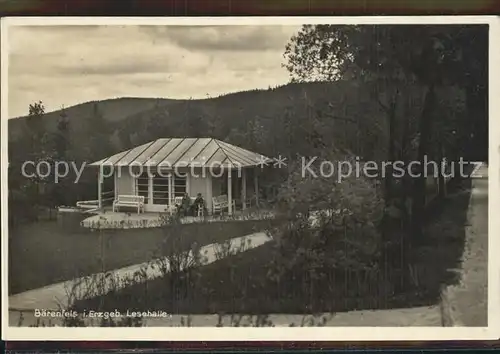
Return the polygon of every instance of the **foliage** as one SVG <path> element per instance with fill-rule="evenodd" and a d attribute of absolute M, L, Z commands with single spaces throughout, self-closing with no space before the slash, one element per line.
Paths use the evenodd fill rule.
<path fill-rule="evenodd" d="M 311 310 L 315 308 L 320 293 L 331 290 L 328 280 L 332 275 L 347 272 L 362 274 L 376 270 L 381 248 L 381 238 L 377 228 L 383 218 L 384 202 L 376 181 L 357 176 L 355 172 L 348 176 L 344 170 L 344 179 L 339 178 L 341 171 L 337 170 L 328 175 L 321 175 L 316 164 L 316 178 L 311 174 L 304 178 L 302 167 L 293 166 L 287 181 L 280 190 L 280 207 L 288 213 L 289 222 L 283 227 L 279 229 L 274 237 L 277 241 L 277 245 L 269 272 L 269 276 L 276 281 L 284 284 L 293 283 L 302 291 L 309 294 L 309 306 Z M 340 154 L 335 155 L 326 155 L 324 160 L 332 162 L 344 161 L 356 167 L 355 159 L 339 160 Z"/>
<path fill-rule="evenodd" d="M 401 92 L 404 86 L 420 84 L 426 86 L 431 84 L 443 86 L 456 85 L 463 87 L 466 83 L 465 77 L 470 77 L 474 74 L 477 81 L 482 76 L 478 64 L 482 54 L 484 60 L 484 42 L 475 44 L 475 48 L 483 51 L 472 59 L 469 46 L 465 44 L 465 38 L 478 37 L 483 40 L 485 31 L 481 26 L 394 26 L 364 25 L 356 26 L 320 25 L 316 26 L 308 25 L 292 38 L 285 51 L 287 62 L 285 66 L 290 72 L 293 80 L 298 81 L 349 79 L 361 80 L 372 87 L 380 101 L 384 101 L 384 88 Z"/>
<path fill-rule="evenodd" d="M 426 235 L 421 231 L 425 222 L 426 190 L 427 178 L 423 172 L 424 160 L 428 158 L 440 161 L 444 158 L 453 159 L 468 155 L 485 156 L 478 149 L 471 146 L 471 138 L 476 134 L 481 134 L 486 139 L 484 118 L 488 116 L 483 108 L 487 99 L 485 84 L 487 80 L 478 63 L 486 67 L 487 41 L 487 31 L 485 27 L 460 25 L 453 26 L 379 25 L 306 25 L 289 43 L 285 51 L 286 66 L 293 81 L 355 81 L 372 93 L 372 99 L 379 105 L 386 117 L 375 125 L 388 133 L 384 136 L 378 134 L 379 142 L 387 146 L 387 158 L 390 162 L 398 159 L 404 162 L 419 161 L 420 177 L 411 179 L 407 176 L 394 180 L 389 168 L 384 179 L 385 212 L 380 224 L 384 242 L 381 266 L 396 265 L 402 272 L 402 289 L 408 289 L 412 266 L 411 252 L 412 244 L 424 242 Z M 466 41 L 476 37 L 480 40 L 473 45 L 478 55 L 472 55 Z M 475 125 L 470 123 L 477 116 L 471 112 L 478 112 L 483 123 Z M 301 234 L 309 228 L 301 226 L 292 232 Z M 308 244 L 305 253 L 310 256 L 313 245 Z M 444 185 L 443 176 L 439 176 L 439 183 Z M 350 259 L 356 258 L 356 254 L 349 254 Z M 324 263 L 329 256 L 322 255 Z M 475 77 L 468 82 L 467 78 Z"/>
<path fill-rule="evenodd" d="M 12 191 L 9 194 L 9 207 L 11 207 L 9 215 L 9 222 L 10 226 L 15 226 L 24 219 L 36 218 L 38 209 L 42 206 L 53 207 L 53 200 L 50 193 L 48 182 L 48 178 L 42 176 L 46 171 L 47 166 L 40 169 L 40 174 L 35 172 L 35 167 L 40 162 L 45 160 L 48 164 L 48 169 L 52 165 L 55 153 L 51 144 L 50 136 L 44 129 L 43 117 L 45 110 L 44 104 L 40 101 L 34 103 L 29 106 L 29 114 L 25 122 L 24 129 L 27 140 L 26 146 L 9 141 L 9 188 Z M 33 164 L 27 168 L 23 169 L 24 162 L 30 162 Z M 27 151 L 24 155 L 24 159 L 16 158 L 18 155 L 23 156 L 22 151 Z M 22 175 L 27 172 L 30 176 Z"/>
<path fill-rule="evenodd" d="M 486 47 L 484 37 L 486 32 L 484 27 L 460 25 L 447 26 L 387 25 L 358 25 L 354 26 L 336 25 L 306 25 L 290 42 L 285 50 L 286 66 L 294 81 L 341 80 L 356 80 L 372 90 L 373 98 L 387 114 L 388 139 L 387 144 L 389 162 L 399 157 L 406 162 L 412 158 L 422 162 L 427 155 L 440 159 L 448 155 L 455 157 L 470 150 L 468 128 L 464 113 L 464 105 L 448 103 L 460 101 L 471 102 L 462 98 L 461 90 L 468 91 L 464 73 L 470 77 L 471 73 L 486 80 L 476 65 L 480 61 L 485 62 Z M 406 183 L 400 195 L 404 200 L 411 192 L 412 206 L 412 229 L 415 237 L 421 237 L 422 212 L 425 202 L 425 177 L 423 173 L 415 179 L 412 188 L 410 183 Z M 412 94 L 407 86 L 420 87 L 424 94 L 420 112 L 414 116 L 407 111 Z M 481 52 L 474 59 L 465 43 L 465 38 L 478 37 L 484 41 L 474 47 Z M 391 172 L 385 179 L 385 196 L 389 204 L 395 196 Z M 410 147 L 415 142 L 417 153 L 413 154 Z M 402 104 L 406 107 L 402 110 L 397 108 Z M 483 89 L 483 101 L 487 97 Z M 403 138 L 398 141 L 398 135 Z M 397 134 L 398 130 L 404 134 Z"/>
<path fill-rule="evenodd" d="M 287 210 L 290 216 L 294 216 L 298 214 L 309 215 L 312 211 L 331 210 L 346 210 L 357 215 L 358 218 L 374 223 L 380 216 L 380 208 L 383 203 L 378 186 L 380 181 L 362 176 L 363 164 L 354 158 L 339 153 L 335 154 L 330 153 L 319 159 L 308 159 L 304 157 L 301 162 L 289 166 L 287 181 L 282 186 L 279 196 L 281 207 Z"/>
<path fill-rule="evenodd" d="M 109 123 L 105 121 L 101 110 L 98 103 L 96 101 L 93 105 L 91 114 L 87 118 L 88 122 L 87 127 L 88 131 L 87 136 L 87 141 L 84 148 L 87 149 L 86 154 L 88 156 L 95 156 L 96 160 L 106 156 L 106 151 L 111 150 L 110 137 L 111 130 L 109 128 Z"/>

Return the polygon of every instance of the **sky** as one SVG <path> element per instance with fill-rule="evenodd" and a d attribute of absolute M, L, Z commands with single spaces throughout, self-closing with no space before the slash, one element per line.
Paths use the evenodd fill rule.
<path fill-rule="evenodd" d="M 97 26 L 74 26 L 11 26 L 8 30 L 9 53 L 8 96 L 10 118 L 26 115 L 30 103 L 42 100 L 48 112 L 88 101 L 122 97 L 203 98 L 233 92 L 286 84 L 290 77 L 282 65 L 285 46 L 293 34 L 301 28 L 297 26 Z"/>

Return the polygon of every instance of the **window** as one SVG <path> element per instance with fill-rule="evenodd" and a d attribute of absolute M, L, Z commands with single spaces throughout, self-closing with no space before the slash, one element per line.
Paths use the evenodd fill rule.
<path fill-rule="evenodd" d="M 167 173 L 160 173 L 162 174 L 155 173 L 152 177 L 152 204 L 167 205 L 169 204 L 169 183 L 171 186 L 172 198 L 181 197 L 187 192 L 187 179 L 185 175 L 171 175 Z M 149 196 L 149 176 L 148 172 L 145 172 L 136 179 L 136 187 L 137 195 L 144 196 L 146 205 L 150 203 Z"/>
<path fill-rule="evenodd" d="M 172 198 L 179 197 L 183 196 L 187 190 L 187 180 L 186 176 L 182 175 L 171 175 L 167 173 L 162 173 L 160 174 L 155 174 L 153 177 L 153 204 L 165 205 L 169 204 L 168 197 L 169 199 L 169 184 L 171 184 Z"/>
<path fill-rule="evenodd" d="M 165 173 L 160 174 L 155 174 L 153 177 L 153 204 L 157 204 L 166 205 L 170 203 L 168 203 L 169 191 L 169 175 Z"/>
<path fill-rule="evenodd" d="M 140 175 L 136 180 L 136 185 L 137 195 L 142 196 L 144 196 L 145 200 L 145 204 L 149 204 L 149 176 L 147 172 L 145 172 Z"/>
<path fill-rule="evenodd" d="M 183 196 L 186 193 L 187 189 L 187 179 L 185 175 L 177 175 L 177 174 L 173 176 L 173 187 L 172 189 L 174 198 Z"/>

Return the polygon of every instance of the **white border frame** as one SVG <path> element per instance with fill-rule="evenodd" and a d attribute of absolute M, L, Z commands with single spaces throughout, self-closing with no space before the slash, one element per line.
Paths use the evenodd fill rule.
<path fill-rule="evenodd" d="M 500 53 L 499 49 L 500 25 L 499 18 L 492 16 L 391 16 L 370 17 L 224 17 L 219 18 L 197 17 L 175 17 L 171 18 L 151 17 L 120 18 L 116 17 L 33 17 L 1 18 L 1 40 L 2 48 L 7 48 L 1 51 L 1 162 L 1 216 L 3 261 L 2 274 L 2 339 L 7 340 L 167 340 L 190 341 L 268 341 L 272 340 L 289 341 L 331 341 L 422 340 L 451 340 L 498 339 L 500 335 L 500 300 L 500 276 L 498 258 L 494 251 L 500 248 L 498 237 L 493 237 L 499 229 L 500 218 L 492 217 L 491 211 L 500 209 L 498 164 L 500 151 L 499 140 L 500 101 L 495 94 L 499 92 L 500 74 Z M 489 326 L 484 328 L 462 327 L 305 327 L 244 328 L 189 327 L 149 328 L 112 328 L 90 327 L 84 328 L 46 327 L 10 327 L 8 321 L 7 261 L 8 257 L 7 162 L 8 78 L 8 27 L 12 26 L 35 25 L 300 25 L 305 23 L 314 24 L 490 24 L 489 41 L 489 197 L 488 304 L 489 308 L 488 313 Z"/>

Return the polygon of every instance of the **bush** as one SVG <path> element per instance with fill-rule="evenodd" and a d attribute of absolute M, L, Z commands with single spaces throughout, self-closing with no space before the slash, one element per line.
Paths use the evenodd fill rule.
<path fill-rule="evenodd" d="M 353 279 L 358 286 L 369 278 L 373 280 L 377 270 L 382 247 L 382 239 L 377 227 L 383 218 L 384 202 L 381 196 L 376 182 L 360 177 L 350 176 L 338 183 L 336 175 L 326 178 L 309 176 L 303 177 L 300 168 L 295 167 L 291 172 L 290 177 L 280 190 L 280 207 L 289 216 L 286 225 L 277 230 L 275 252 L 273 266 L 269 272 L 269 277 L 282 284 L 293 284 L 297 291 L 308 294 L 309 302 L 308 306 L 313 311 L 322 295 L 337 290 L 330 288 L 329 284 L 334 284 L 329 279 L 343 277 Z"/>

